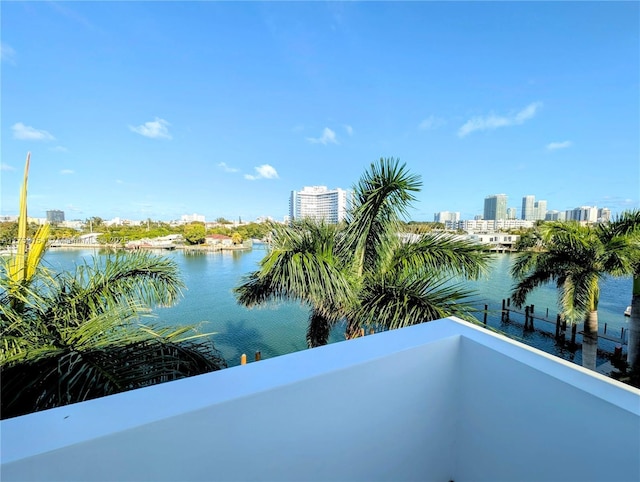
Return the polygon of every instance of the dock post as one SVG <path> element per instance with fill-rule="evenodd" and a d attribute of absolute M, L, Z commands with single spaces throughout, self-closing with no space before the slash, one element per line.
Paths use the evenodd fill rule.
<path fill-rule="evenodd" d="M 246 354 L 242 354 L 241 357 L 241 362 L 240 360 L 241 365 L 246 365 L 247 361 L 247 357 Z"/>
<path fill-rule="evenodd" d="M 502 299 L 502 304 L 501 317 L 501 321 L 505 321 L 506 309 L 506 300 L 504 299 Z"/>
<path fill-rule="evenodd" d="M 575 346 L 576 335 L 577 331 L 577 324 L 574 323 L 572 326 L 571 343 L 572 346 Z"/>
<path fill-rule="evenodd" d="M 549 314 L 549 310 L 550 309 L 546 308 L 546 318 L 548 318 Z"/>
<path fill-rule="evenodd" d="M 256 362 L 261 360 L 261 351 L 256 351 L 255 354 L 255 360 Z"/>
<path fill-rule="evenodd" d="M 529 327 L 530 308 L 529 306 L 525 306 L 525 317 L 524 330 L 527 331 L 528 331 Z"/>
<path fill-rule="evenodd" d="M 375 334 L 375 330 L 374 328 L 370 328 L 369 334 L 371 335 Z"/>
<path fill-rule="evenodd" d="M 487 324 L 487 318 L 488 306 L 486 303 L 484 306 L 484 311 L 483 320 L 485 327 Z"/>
<path fill-rule="evenodd" d="M 534 312 L 534 304 L 531 304 L 530 307 L 530 313 L 533 314 Z"/>
<path fill-rule="evenodd" d="M 531 331 L 535 331 L 534 324 L 534 307 L 533 303 L 530 307 L 529 326 L 529 330 Z"/>
<path fill-rule="evenodd" d="M 510 297 L 508 297 L 507 300 L 507 307 L 510 307 Z"/>
<path fill-rule="evenodd" d="M 358 336 L 362 337 L 365 336 L 365 332 L 364 328 L 361 328 L 360 331 L 360 335 Z"/>
<path fill-rule="evenodd" d="M 604 326 L 604 334 L 606 334 L 607 330 L 607 323 L 605 323 Z"/>

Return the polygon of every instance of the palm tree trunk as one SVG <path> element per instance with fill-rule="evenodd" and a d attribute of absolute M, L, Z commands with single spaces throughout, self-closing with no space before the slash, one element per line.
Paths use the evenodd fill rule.
<path fill-rule="evenodd" d="M 598 315 L 596 309 L 588 313 L 584 323 L 584 330 L 582 348 L 582 362 L 583 367 L 593 370 L 596 370 L 596 363 L 598 340 Z"/>
<path fill-rule="evenodd" d="M 640 274 L 636 274 L 633 279 L 633 291 L 631 307 L 631 313 L 629 327 L 628 351 L 627 358 L 629 368 L 633 370 L 640 370 Z"/>

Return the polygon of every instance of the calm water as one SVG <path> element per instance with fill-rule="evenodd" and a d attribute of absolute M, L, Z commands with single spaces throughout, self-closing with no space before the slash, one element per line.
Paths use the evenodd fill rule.
<path fill-rule="evenodd" d="M 246 353 L 250 360 L 257 350 L 266 358 L 304 349 L 308 312 L 306 308 L 296 303 L 278 303 L 265 308 L 247 309 L 237 304 L 232 289 L 239 284 L 244 275 L 256 269 L 258 263 L 265 253 L 264 249 L 254 247 L 253 251 L 186 254 L 180 251 L 164 252 L 159 253 L 174 260 L 178 265 L 187 288 L 181 301 L 175 307 L 155 309 L 156 322 L 175 325 L 196 324 L 201 332 L 213 333 L 214 342 L 230 366 L 238 364 L 242 353 Z M 511 286 L 509 271 L 512 255 L 496 255 L 489 274 L 479 281 L 469 283 L 469 287 L 477 291 L 477 307 L 482 309 L 486 303 L 492 312 L 488 318 L 488 324 L 528 343 L 580 364 L 580 352 L 573 354 L 556 346 L 554 340 L 539 333 L 523 333 L 521 323 L 503 324 L 500 320 L 501 299 L 508 297 Z M 631 278 L 605 278 L 601 284 L 601 298 L 599 306 L 600 330 L 608 323 L 608 333 L 620 334 L 620 328 L 628 326 L 628 320 L 623 313 L 631 298 Z M 44 259 L 50 268 L 56 270 L 69 270 L 86 261 L 90 262 L 99 252 L 92 250 L 66 249 L 50 249 Z M 550 318 L 556 319 L 556 290 L 552 287 L 543 287 L 533 293 L 527 303 L 535 305 L 536 314 L 545 314 L 548 308 Z M 337 327 L 331 335 L 331 342 L 343 340 L 343 328 Z M 543 328 L 553 334 L 556 326 L 536 322 L 536 328 Z M 613 344 L 601 340 L 600 347 L 613 351 Z M 478 314 L 478 319 L 482 321 L 482 314 Z"/>

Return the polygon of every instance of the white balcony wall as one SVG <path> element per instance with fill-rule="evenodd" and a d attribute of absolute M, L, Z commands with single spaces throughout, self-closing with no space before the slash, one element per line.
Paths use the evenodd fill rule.
<path fill-rule="evenodd" d="M 640 481 L 640 392 L 463 322 L 447 319 L 284 356 L 222 371 L 2 421 L 2 481 L 57 480 L 103 481 L 152 480 L 298 480 L 387 481 L 571 480 Z"/>

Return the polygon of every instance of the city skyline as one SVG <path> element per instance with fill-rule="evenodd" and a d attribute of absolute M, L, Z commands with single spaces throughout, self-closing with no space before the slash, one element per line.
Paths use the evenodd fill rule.
<path fill-rule="evenodd" d="M 380 157 L 397 157 L 422 178 L 423 186 L 408 217 L 427 222 L 439 211 L 459 212 L 465 220 L 483 213 L 482 198 L 496 191 L 516 200 L 531 192 L 558 212 L 585 205 L 609 207 L 613 214 L 639 206 L 640 90 L 639 6 L 636 2 L 359 3 L 107 2 L 6 2 L 2 4 L 0 216 L 16 214 L 26 152 L 32 153 L 29 187 L 29 215 L 42 218 L 51 210 L 63 210 L 68 218 L 179 219 L 182 214 L 198 212 L 206 217 L 250 220 L 268 216 L 278 220 L 287 215 L 289 192 L 302 186 L 320 185 L 350 190 L 370 164 Z"/>

